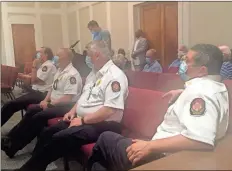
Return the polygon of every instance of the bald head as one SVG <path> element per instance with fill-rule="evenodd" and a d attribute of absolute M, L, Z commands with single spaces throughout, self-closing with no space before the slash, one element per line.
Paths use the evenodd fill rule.
<path fill-rule="evenodd" d="M 227 60 L 231 59 L 231 51 L 229 47 L 224 45 L 222 46 L 217 47 L 220 49 L 223 54 L 224 58 L 223 60 Z"/>
<path fill-rule="evenodd" d="M 146 53 L 146 57 L 149 57 L 152 61 L 157 60 L 156 50 L 154 49 L 149 49 Z"/>
<path fill-rule="evenodd" d="M 70 64 L 73 58 L 73 54 L 71 50 L 68 48 L 60 48 L 57 53 L 57 55 L 59 58 L 59 67 L 64 69 L 68 64 Z"/>

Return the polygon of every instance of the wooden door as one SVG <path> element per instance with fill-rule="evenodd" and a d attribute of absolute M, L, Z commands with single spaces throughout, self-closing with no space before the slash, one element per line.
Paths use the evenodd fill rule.
<path fill-rule="evenodd" d="M 156 49 L 162 66 L 168 66 L 176 57 L 177 50 L 178 46 L 178 2 L 145 2 L 147 3 L 143 3 L 140 7 L 140 26 L 141 28 L 145 33 L 149 42 L 150 49 L 151 48 L 152 48 Z"/>
<path fill-rule="evenodd" d="M 35 36 L 34 25 L 32 24 L 12 24 L 12 32 L 14 49 L 15 59 L 15 65 L 18 67 L 22 67 L 27 62 L 31 62 L 33 57 L 34 56 L 36 51 L 35 42 Z"/>

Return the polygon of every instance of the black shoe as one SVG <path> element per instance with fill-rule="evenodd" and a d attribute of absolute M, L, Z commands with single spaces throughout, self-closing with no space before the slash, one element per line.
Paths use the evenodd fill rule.
<path fill-rule="evenodd" d="M 9 158 L 13 158 L 16 152 L 12 149 L 12 143 L 9 137 L 2 137 L 1 140 L 1 150 L 5 152 L 5 153 Z"/>

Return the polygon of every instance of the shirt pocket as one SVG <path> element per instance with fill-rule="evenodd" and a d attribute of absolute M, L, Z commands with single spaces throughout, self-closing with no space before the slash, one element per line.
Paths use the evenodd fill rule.
<path fill-rule="evenodd" d="M 100 92 L 101 90 L 99 86 L 95 87 L 93 87 L 91 93 L 91 95 L 95 98 L 100 96 Z"/>

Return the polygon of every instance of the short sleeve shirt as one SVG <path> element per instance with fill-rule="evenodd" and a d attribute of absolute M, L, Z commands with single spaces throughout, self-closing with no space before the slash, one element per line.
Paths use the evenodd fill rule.
<path fill-rule="evenodd" d="M 151 72 L 162 73 L 162 68 L 158 61 L 155 61 L 151 64 L 146 64 L 144 67 L 143 72 Z"/>
<path fill-rule="evenodd" d="M 190 139 L 202 142 L 214 146 L 216 140 L 222 138 L 225 134 L 228 126 L 229 112 L 229 105 L 228 92 L 224 84 L 213 80 L 204 76 L 203 78 L 196 78 L 188 81 L 186 88 L 183 92 L 179 97 L 176 102 L 169 107 L 164 117 L 164 120 L 161 124 L 157 129 L 157 133 L 154 135 L 153 140 L 158 139 L 166 138 L 178 135 L 182 135 Z"/>
<path fill-rule="evenodd" d="M 127 78 L 123 72 L 110 60 L 96 73 L 96 82 L 91 86 L 89 86 L 81 96 L 78 102 L 78 106 L 77 107 L 76 112 L 78 116 L 83 116 L 94 113 L 102 107 L 104 106 L 114 108 L 119 110 L 109 118 L 108 117 L 107 121 L 113 121 L 120 122 L 122 118 L 123 114 L 124 106 L 125 101 L 128 95 L 128 82 Z"/>
<path fill-rule="evenodd" d="M 64 70 L 58 69 L 58 70 L 54 78 L 51 95 L 51 101 L 57 100 L 58 99 L 65 95 L 74 95 L 72 101 L 75 102 L 80 97 L 82 89 L 82 79 L 78 71 L 74 68 L 72 64 L 70 63 Z"/>
<path fill-rule="evenodd" d="M 51 89 L 54 78 L 55 75 L 57 70 L 55 66 L 53 65 L 52 61 L 48 60 L 45 62 L 38 68 L 37 73 L 37 78 L 38 78 L 44 82 L 45 83 L 44 85 L 34 84 L 32 85 L 32 89 L 38 91 L 43 92 L 50 91 Z"/>

